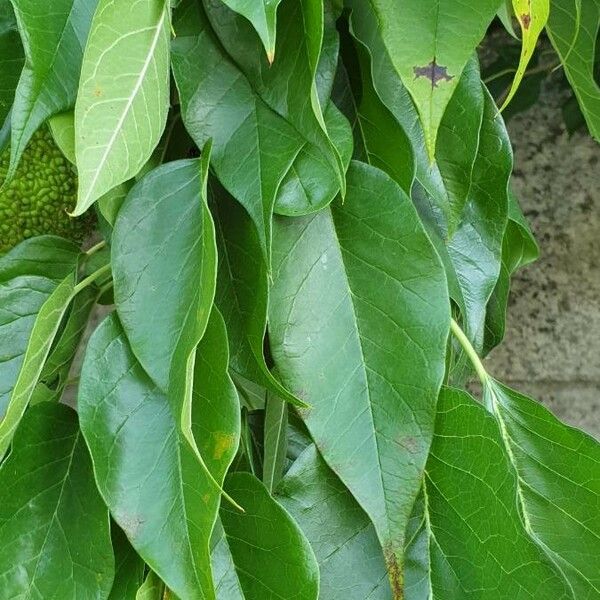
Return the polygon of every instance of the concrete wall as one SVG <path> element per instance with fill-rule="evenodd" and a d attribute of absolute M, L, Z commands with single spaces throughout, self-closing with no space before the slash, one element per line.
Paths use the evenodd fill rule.
<path fill-rule="evenodd" d="M 508 126 L 515 153 L 514 186 L 540 246 L 541 258 L 516 275 L 513 282 L 505 342 L 487 358 L 487 366 L 494 375 L 506 383 L 546 403 L 556 415 L 600 438 L 600 146 L 594 142 L 586 131 L 569 136 L 564 127 L 560 111 L 561 95 L 556 85 L 548 84 L 535 108 L 514 117 Z"/>

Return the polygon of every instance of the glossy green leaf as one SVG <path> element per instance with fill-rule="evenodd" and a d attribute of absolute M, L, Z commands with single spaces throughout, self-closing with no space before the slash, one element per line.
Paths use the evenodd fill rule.
<path fill-rule="evenodd" d="M 262 258 L 260 238 L 248 213 L 217 183 L 213 181 L 211 188 L 213 201 L 211 206 L 215 217 L 219 257 L 217 290 L 215 300 L 226 321 L 229 334 L 232 370 L 253 382 L 269 388 L 284 399 L 296 404 L 303 404 L 282 386 L 269 370 L 263 354 L 263 347 L 267 317 L 268 289 L 268 274 L 266 264 Z"/>
<path fill-rule="evenodd" d="M 168 163 L 150 172 L 133 187 L 118 214 L 112 238 L 112 257 L 115 299 L 119 316 L 136 356 L 148 373 L 166 393 L 168 388 L 176 354 L 180 351 L 188 354 L 201 336 L 210 312 L 214 291 L 215 263 L 211 217 L 204 205 L 202 188 L 207 166 L 205 159 L 202 169 L 199 160 L 192 159 Z"/>
<path fill-rule="evenodd" d="M 110 538 L 108 512 L 95 487 L 89 455 L 79 431 L 76 412 L 64 405 L 52 403 L 44 403 L 30 408 L 19 427 L 11 453 L 0 469 L 0 587 L 3 597 L 42 600 L 57 598 L 68 600 L 102 600 L 108 597 L 114 575 L 114 563 Z"/>
<path fill-rule="evenodd" d="M 551 0 L 550 15 L 546 29 L 550 39 L 559 56 L 564 67 L 565 73 L 574 91 L 591 134 L 595 139 L 600 141 L 600 87 L 595 78 L 594 71 L 597 37 L 600 25 L 600 4 L 595 0 Z"/>
<path fill-rule="evenodd" d="M 374 529 L 367 516 L 341 482 L 320 457 L 314 445 L 310 445 L 297 459 L 277 488 L 276 497 L 297 522 L 313 548 L 319 565 L 320 580 L 319 599 L 324 600 L 391 600 L 392 596 L 382 551 Z"/>
<path fill-rule="evenodd" d="M 304 145 L 310 145 L 320 164 L 320 170 L 312 174 L 312 180 L 317 174 L 325 179 L 337 180 L 337 187 L 344 196 L 345 184 L 344 173 L 347 166 L 342 163 L 341 156 L 331 141 L 323 114 L 322 102 L 328 99 L 320 97 L 316 81 L 317 72 L 321 58 L 325 59 L 325 69 L 329 68 L 329 57 L 322 54 L 325 30 L 325 13 L 323 0 L 303 0 L 283 3 L 278 10 L 278 26 L 281 34 L 278 39 L 276 52 L 277 61 L 271 65 L 267 60 L 255 60 L 261 54 L 256 37 L 248 23 L 238 15 L 225 7 L 221 0 L 204 0 L 207 15 L 216 34 L 226 50 L 246 77 L 261 99 L 274 111 L 283 117 L 304 138 Z M 337 53 L 335 23 L 330 22 L 329 37 L 325 51 Z M 316 210 L 325 203 L 322 199 L 312 210 Z"/>
<path fill-rule="evenodd" d="M 108 600 L 136 600 L 138 590 L 143 583 L 144 575 L 145 563 L 135 551 L 127 539 L 123 531 L 117 526 L 113 524 L 111 528 L 111 534 L 114 554 L 115 556 L 115 574 L 113 583 Z"/>
<path fill-rule="evenodd" d="M 218 519 L 215 525 L 211 542 L 211 561 L 216 594 L 217 599 L 225 598 L 228 600 L 245 600 L 242 590 L 239 578 L 236 572 L 228 542 L 220 519 Z"/>
<path fill-rule="evenodd" d="M 99 0 L 85 50 L 75 111 L 76 156 L 79 179 L 78 199 L 74 214 L 79 216 L 100 197 L 114 187 L 135 175 L 147 161 L 158 142 L 165 126 L 169 102 L 169 61 L 170 9 L 168 0 L 150 0 L 142 2 L 131 2 L 127 0 Z"/>
<path fill-rule="evenodd" d="M 269 315 L 271 348 L 283 383 L 311 406 L 301 413 L 323 457 L 361 504 L 374 523 L 385 552 L 391 580 L 397 580 L 402 559 L 405 526 L 418 489 L 433 430 L 436 399 L 444 370 L 445 347 L 449 323 L 449 305 L 443 268 L 418 219 L 411 202 L 394 181 L 374 167 L 354 162 L 348 172 L 348 191 L 344 204 L 305 218 L 276 219 L 273 259 L 274 279 Z"/>
<path fill-rule="evenodd" d="M 0 129 L 8 117 L 14 100 L 15 92 L 24 62 L 24 54 L 12 6 L 9 0 L 0 0 L 0 71 L 1 75 L 0 82 Z M 0 142 L 0 150 L 4 147 Z"/>
<path fill-rule="evenodd" d="M 234 473 L 226 479 L 226 490 L 245 509 L 243 513 L 228 505 L 222 505 L 221 518 L 240 585 L 247 600 L 278 600 L 282 598 L 293 600 L 318 600 L 319 576 L 318 565 L 312 549 L 296 523 L 282 507 L 273 499 L 261 482 L 249 473 Z"/>
<path fill-rule="evenodd" d="M 430 161 L 434 158 L 438 129 L 447 106 L 457 86 L 464 68 L 493 18 L 500 4 L 500 0 L 481 0 L 475 5 L 462 3 L 451 0 L 372 0 L 365 2 L 358 0 L 349 3 L 354 13 L 353 21 L 372 20 L 375 15 L 378 21 L 377 32 L 394 69 L 415 102 L 425 134 L 425 145 Z"/>
<path fill-rule="evenodd" d="M 492 417 L 466 393 L 446 388 L 440 396 L 435 434 L 423 482 L 423 491 L 416 505 L 407 534 L 409 541 L 406 553 L 405 576 L 405 600 L 439 599 L 444 600 L 496 600 L 500 598 L 553 598 L 566 600 L 573 597 L 560 573 L 529 533 L 517 502 L 519 490 L 517 477 L 510 467 L 510 460 L 502 444 L 500 429 Z"/>
<path fill-rule="evenodd" d="M 583 432 L 563 424 L 537 402 L 489 378 L 484 388 L 484 402 L 497 420 L 502 446 L 509 462 L 509 468 L 515 475 L 517 487 L 516 502 L 527 532 L 552 563 L 557 574 L 561 576 L 574 599 L 599 597 L 600 591 L 600 572 L 597 567 L 597 558 L 600 548 L 600 444 Z"/>
<path fill-rule="evenodd" d="M 266 52 L 269 63 L 273 63 L 275 56 L 276 26 L 277 20 L 277 8 L 281 0 L 223 0 L 231 9 L 241 14 L 249 20 L 259 36 Z"/>
<path fill-rule="evenodd" d="M 50 117 L 73 107 L 76 99 L 83 54 L 94 13 L 98 0 L 54 0 L 50 2 L 40 2 L 36 0 L 12 0 L 25 49 L 26 62 L 16 92 L 12 116 L 11 160 L 10 177 L 14 174 L 20 158 L 35 131 Z"/>
<path fill-rule="evenodd" d="M 504 110 L 510 102 L 517 90 L 525 74 L 527 67 L 535 49 L 538 39 L 544 28 L 548 19 L 550 8 L 550 0 L 513 0 L 513 10 L 521 29 L 522 46 L 520 60 L 512 84 L 508 93 L 501 106 L 500 110 Z"/>
<path fill-rule="evenodd" d="M 78 401 L 81 427 L 91 452 L 97 485 L 114 518 L 127 535 L 134 548 L 176 595 L 189 600 L 215 598 L 211 575 L 209 548 L 210 535 L 217 513 L 220 497 L 219 491 L 199 464 L 195 453 L 178 426 L 179 415 L 173 415 L 171 404 L 145 373 L 133 355 L 117 318 L 114 313 L 100 325 L 90 341 L 83 366 Z M 239 433 L 239 410 L 235 390 L 227 374 L 227 347 L 224 327 L 219 315 L 215 311 L 198 350 L 195 372 L 192 425 L 195 438 L 213 477 L 221 482 L 235 452 Z"/>

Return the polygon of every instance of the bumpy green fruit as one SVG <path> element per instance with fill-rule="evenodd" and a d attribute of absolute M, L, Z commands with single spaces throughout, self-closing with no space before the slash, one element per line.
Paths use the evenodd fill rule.
<path fill-rule="evenodd" d="M 63 155 L 54 141 L 48 128 L 44 126 L 35 133 L 24 152 L 14 177 L 4 188 L 0 189 L 0 254 L 5 252 L 26 238 L 47 234 L 58 235 L 80 243 L 93 227 L 93 217 L 87 215 L 77 218 L 72 218 L 66 213 L 74 208 L 77 194 L 77 177 L 74 168 Z M 0 157 L 0 187 L 4 183 L 9 163 L 10 150 L 6 149 Z"/>

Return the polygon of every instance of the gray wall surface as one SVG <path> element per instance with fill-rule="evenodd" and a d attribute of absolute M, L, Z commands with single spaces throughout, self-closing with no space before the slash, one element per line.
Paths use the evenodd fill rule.
<path fill-rule="evenodd" d="M 514 187 L 540 246 L 540 259 L 517 274 L 513 280 L 505 340 L 501 346 L 493 351 L 486 362 L 491 373 L 509 385 L 542 401 L 560 418 L 585 430 L 600 440 L 600 147 L 584 130 L 569 137 L 563 123 L 560 108 L 562 93 L 550 84 L 543 92 L 537 105 L 513 118 L 508 125 L 515 156 Z"/>

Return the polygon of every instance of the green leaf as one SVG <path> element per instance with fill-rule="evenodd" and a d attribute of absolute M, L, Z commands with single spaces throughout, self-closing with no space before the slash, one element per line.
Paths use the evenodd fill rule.
<path fill-rule="evenodd" d="M 75 291 L 76 275 L 75 271 L 63 280 L 51 293 L 39 309 L 27 345 L 22 362 L 0 425 L 0 456 L 3 456 L 9 447 L 15 431 L 31 399 L 35 386 L 39 380 L 46 360 L 63 318 L 74 296 Z"/>
<path fill-rule="evenodd" d="M 79 178 L 78 202 L 73 215 L 80 215 L 99 198 L 114 187 L 135 175 L 147 161 L 158 143 L 166 122 L 169 103 L 169 59 L 170 9 L 168 0 L 151 0 L 133 3 L 128 0 L 99 0 L 84 54 L 75 112 L 76 158 Z"/>
<path fill-rule="evenodd" d="M 248 19 L 252 24 L 259 36 L 266 52 L 269 63 L 273 63 L 275 56 L 276 24 L 277 18 L 277 8 L 281 0 L 223 0 L 225 4 Z"/>
<path fill-rule="evenodd" d="M 600 594 L 600 573 L 597 567 L 597 557 L 600 551 L 600 445 L 587 434 L 563 424 L 541 405 L 492 379 L 488 379 L 484 389 L 484 401 L 498 422 L 502 445 L 509 464 L 508 469 L 515 475 L 517 487 L 516 500 L 526 531 L 548 558 L 569 587 L 573 598 L 594 598 Z"/>
<path fill-rule="evenodd" d="M 72 110 L 56 114 L 48 120 L 52 135 L 56 143 L 65 157 L 72 163 L 76 164 L 75 147 L 74 112 Z"/>
<path fill-rule="evenodd" d="M 226 479 L 226 490 L 245 509 L 243 513 L 225 504 L 221 509 L 221 518 L 239 581 L 246 599 L 277 600 L 282 598 L 298 600 L 317 600 L 319 588 L 319 570 L 313 551 L 297 524 L 289 515 L 271 496 L 259 480 L 247 473 L 234 473 Z"/>
<path fill-rule="evenodd" d="M 201 336 L 210 312 L 214 292 L 215 262 L 211 216 L 204 207 L 203 190 L 206 160 L 188 159 L 165 164 L 150 172 L 132 188 L 118 214 L 112 238 L 112 257 L 115 299 L 119 316 L 135 354 L 144 368 L 164 392 L 168 391 L 172 370 L 177 366 L 173 361 L 178 352 L 188 353 Z"/>
<path fill-rule="evenodd" d="M 176 595 L 190 600 L 215 598 L 211 575 L 209 548 L 210 535 L 217 513 L 220 495 L 211 479 L 198 463 L 197 457 L 182 433 L 167 397 L 154 384 L 136 360 L 114 313 L 100 325 L 90 340 L 83 365 L 78 402 L 81 426 L 92 456 L 97 485 L 114 518 L 127 535 L 134 548 Z M 197 351 L 192 419 L 193 432 L 212 477 L 221 481 L 236 451 L 239 434 L 239 408 L 235 391 L 227 373 L 227 346 L 224 326 L 218 312 L 213 312 L 206 334 Z"/>
<path fill-rule="evenodd" d="M 1 75 L 0 90 L 0 129 L 8 117 L 13 104 L 15 93 L 24 62 L 24 54 L 12 6 L 9 0 L 0 0 L 0 71 Z M 3 147 L 0 142 L 0 151 Z"/>
<path fill-rule="evenodd" d="M 135 600 L 163 600 L 165 589 L 164 584 L 156 574 L 150 571 L 143 583 L 140 587 L 135 597 Z"/>
<path fill-rule="evenodd" d="M 274 278 L 269 315 L 271 348 L 282 382 L 311 406 L 301 413 L 321 453 L 373 521 L 384 550 L 391 579 L 396 581 L 401 563 L 406 522 L 416 496 L 433 431 L 436 399 L 444 370 L 445 347 L 449 325 L 449 304 L 443 268 L 419 221 L 411 202 L 394 181 L 376 168 L 353 161 L 348 172 L 348 191 L 344 204 L 305 218 L 276 219 L 273 256 Z"/>
<path fill-rule="evenodd" d="M 272 394 L 267 396 L 264 426 L 264 448 L 263 471 L 263 482 L 271 494 L 281 478 L 286 457 L 287 447 L 287 421 L 288 417 L 287 404 L 282 400 Z"/>
<path fill-rule="evenodd" d="M 458 390 L 446 389 L 440 395 L 435 434 L 423 482 L 423 491 L 416 505 L 407 533 L 409 541 L 406 553 L 405 580 L 405 600 L 439 599 L 444 600 L 496 600 L 500 598 L 545 598 L 568 599 L 572 596 L 560 573 L 529 534 L 518 505 L 518 482 L 502 443 L 500 431 L 492 417 L 466 393 Z"/>
<path fill-rule="evenodd" d="M 216 522 L 211 541 L 211 561 L 216 594 L 216 598 L 225 598 L 228 600 L 245 600 L 242 590 L 239 578 L 236 572 L 228 542 L 220 519 Z"/>
<path fill-rule="evenodd" d="M 68 600 L 92 599 L 101 600 L 107 598 L 113 580 L 114 566 L 110 537 L 108 513 L 95 487 L 89 455 L 79 431 L 76 412 L 66 406 L 53 403 L 44 403 L 30 408 L 16 434 L 12 452 L 0 469 L 0 587 L 5 598 L 26 598 L 34 600 L 57 598 Z"/>
<path fill-rule="evenodd" d="M 376 17 L 378 24 L 375 35 L 379 36 L 393 68 L 412 97 L 416 105 L 425 134 L 425 145 L 430 161 L 433 161 L 436 147 L 437 132 L 446 108 L 458 84 L 463 70 L 475 48 L 483 37 L 499 6 L 501 0 L 480 0 L 475 6 L 450 0 L 370 0 L 366 2 L 354 0 L 349 3 L 353 11 L 353 24 L 362 20 L 371 21 Z"/>
<path fill-rule="evenodd" d="M 596 53 L 597 36 L 600 25 L 600 4 L 595 0 L 551 0 L 550 16 L 546 28 L 550 39 L 562 62 L 567 78 L 575 93 L 591 134 L 596 140 L 600 142 L 600 88 L 594 77 L 594 64 Z"/>
<path fill-rule="evenodd" d="M 519 23 L 521 30 L 522 45 L 520 58 L 516 73 L 510 89 L 500 108 L 501 111 L 505 109 L 517 91 L 536 46 L 539 37 L 545 26 L 548 19 L 550 8 L 550 0 L 513 0 L 513 7 L 516 18 Z"/>
<path fill-rule="evenodd" d="M 13 177 L 21 156 L 32 136 L 49 117 L 72 108 L 75 104 L 84 49 L 98 0 L 54 0 L 50 3 L 36 0 L 12 0 L 25 50 L 26 62 L 17 87 L 12 117 L 11 160 L 8 177 Z"/>
<path fill-rule="evenodd" d="M 123 531 L 117 526 L 113 524 L 111 528 L 111 533 L 113 548 L 115 556 L 115 576 L 108 600 L 136 600 L 137 593 L 144 580 L 144 573 L 145 565 L 143 561 L 133 548 L 127 539 Z"/>
<path fill-rule="evenodd" d="M 211 184 L 212 200 L 211 207 L 215 217 L 219 258 L 217 291 L 215 301 L 227 324 L 230 344 L 232 370 L 247 379 L 270 389 L 284 399 L 298 405 L 305 405 L 280 384 L 267 367 L 263 352 L 267 315 L 268 293 L 268 274 L 266 265 L 261 255 L 261 242 L 250 216 L 217 182 Z"/>
<path fill-rule="evenodd" d="M 320 581 L 319 600 L 390 600 L 392 596 L 382 552 L 374 529 L 367 516 L 347 489 L 327 466 L 314 445 L 310 445 L 296 460 L 276 490 L 276 498 L 292 516 L 308 539 L 319 563 Z"/>

